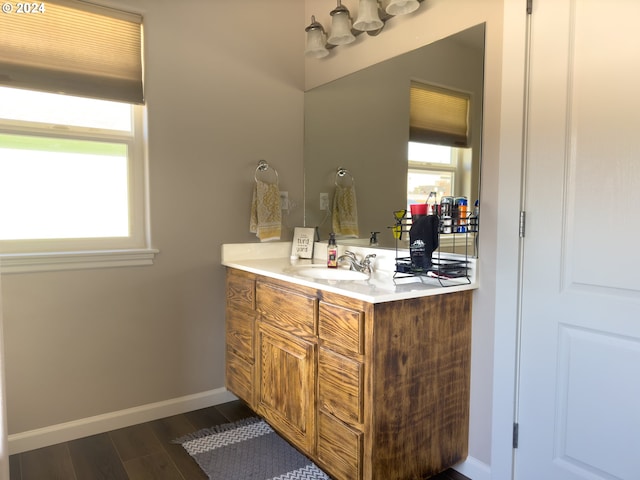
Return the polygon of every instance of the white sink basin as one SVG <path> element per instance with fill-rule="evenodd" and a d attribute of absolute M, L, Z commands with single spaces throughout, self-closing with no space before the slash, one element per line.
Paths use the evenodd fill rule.
<path fill-rule="evenodd" d="M 295 270 L 295 274 L 309 278 L 325 280 L 345 281 L 364 280 L 368 279 L 370 277 L 366 273 L 340 268 L 326 268 L 302 267 Z"/>

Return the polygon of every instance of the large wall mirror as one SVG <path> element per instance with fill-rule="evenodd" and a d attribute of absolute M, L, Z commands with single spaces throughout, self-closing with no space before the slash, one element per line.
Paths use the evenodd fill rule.
<path fill-rule="evenodd" d="M 452 183 L 452 196 L 466 196 L 471 206 L 479 199 L 481 152 L 485 25 L 481 24 L 436 42 L 385 61 L 305 92 L 305 126 L 304 157 L 305 192 L 305 225 L 312 227 L 318 226 L 321 240 L 326 240 L 332 229 L 331 206 L 337 182 L 354 182 L 356 192 L 359 240 L 341 239 L 342 244 L 357 243 L 366 244 L 371 232 L 380 232 L 378 238 L 380 247 L 395 247 L 395 242 L 390 228 L 394 223 L 394 211 L 407 208 L 408 198 L 407 178 L 410 170 L 409 155 L 410 127 L 410 93 L 412 82 L 466 94 L 469 99 L 469 147 L 465 154 L 466 160 L 458 162 L 455 167 L 430 164 L 434 171 L 449 171 L 447 176 Z M 340 166 L 349 172 L 344 178 L 336 175 Z M 321 194 L 328 194 L 329 208 L 321 202 Z"/>

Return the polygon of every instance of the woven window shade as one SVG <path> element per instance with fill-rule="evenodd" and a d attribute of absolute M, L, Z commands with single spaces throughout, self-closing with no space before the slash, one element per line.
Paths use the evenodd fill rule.
<path fill-rule="evenodd" d="M 417 142 L 451 146 L 452 147 L 466 147 L 470 145 L 468 121 L 470 100 L 468 95 L 462 93 L 422 84 L 412 83 L 410 91 L 410 140 Z"/>
<path fill-rule="evenodd" d="M 50 0 L 45 3 L 45 11 L 41 13 L 16 14 L 16 2 L 12 2 L 14 13 L 0 15 L 0 84 L 4 86 L 140 104 L 144 102 L 142 64 L 142 20 L 140 16 L 78 1 Z"/>

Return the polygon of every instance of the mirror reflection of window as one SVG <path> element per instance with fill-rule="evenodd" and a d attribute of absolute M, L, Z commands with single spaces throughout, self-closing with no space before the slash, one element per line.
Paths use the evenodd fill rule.
<path fill-rule="evenodd" d="M 407 204 L 426 202 L 431 192 L 435 192 L 437 203 L 444 196 L 455 196 L 460 192 L 466 191 L 470 178 L 470 169 L 472 154 L 470 146 L 469 125 L 470 95 L 465 93 L 423 83 L 411 82 L 410 99 L 410 137 L 408 152 Z"/>
<path fill-rule="evenodd" d="M 408 153 L 409 165 L 407 183 L 407 210 L 411 210 L 409 205 L 417 203 L 425 203 L 431 192 L 435 192 L 438 200 L 443 196 L 454 196 L 455 173 L 457 162 L 457 156 L 451 147 L 413 142 L 409 142 Z"/>

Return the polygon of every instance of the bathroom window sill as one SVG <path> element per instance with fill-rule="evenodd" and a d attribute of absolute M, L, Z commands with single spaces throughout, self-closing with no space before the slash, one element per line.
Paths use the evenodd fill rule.
<path fill-rule="evenodd" d="M 105 250 L 74 252 L 61 252 L 0 254 L 0 274 L 28 273 L 72 270 L 140 266 L 152 265 L 159 250 L 153 249 L 127 249 L 125 250 Z"/>

